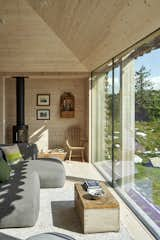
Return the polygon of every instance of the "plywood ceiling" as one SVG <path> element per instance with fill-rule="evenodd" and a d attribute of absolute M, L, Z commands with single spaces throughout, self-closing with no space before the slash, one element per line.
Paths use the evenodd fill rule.
<path fill-rule="evenodd" d="M 29 0 L 29 2 L 36 11 L 46 22 L 50 26 L 52 30 L 56 32 L 59 37 L 64 41 L 67 46 L 72 49 L 74 53 L 78 56 L 81 61 L 83 61 L 105 38 L 109 34 L 110 28 L 110 24 L 118 13 L 119 13 L 124 6 L 126 1 L 124 0 L 119 1 L 115 0 L 110 1 L 104 0 L 59 0 L 61 1 L 53 0 L 48 1 L 44 0 Z"/>
<path fill-rule="evenodd" d="M 160 26 L 160 13 L 159 15 L 160 4 L 160 0 L 68 0 L 0 0 L 0 71 L 31 72 L 87 72 L 92 70 L 98 66 L 134 43 Z"/>
<path fill-rule="evenodd" d="M 43 20 L 30 6 L 26 1 L 22 0 L 0 0 L 0 17 L 2 24 L 0 24 L 0 72 L 33 72 L 37 71 L 44 72 L 68 72 L 72 71 L 77 72 L 87 72 L 86 68 L 63 42 L 48 26 Z"/>

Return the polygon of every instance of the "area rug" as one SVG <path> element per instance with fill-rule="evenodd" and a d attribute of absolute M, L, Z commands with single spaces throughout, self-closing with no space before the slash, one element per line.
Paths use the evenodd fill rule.
<path fill-rule="evenodd" d="M 58 232 L 69 235 L 77 240 L 133 240 L 129 233 L 123 224 L 121 223 L 119 232 L 100 233 L 92 234 L 83 234 L 81 230 L 79 219 L 75 211 L 74 206 L 74 182 L 70 181 L 66 181 L 65 186 L 59 189 L 41 189 L 40 198 L 40 211 L 38 219 L 36 224 L 34 227 L 24 228 L 1 229 L 0 232 L 11 236 L 23 240 L 33 235 L 46 232 Z"/>

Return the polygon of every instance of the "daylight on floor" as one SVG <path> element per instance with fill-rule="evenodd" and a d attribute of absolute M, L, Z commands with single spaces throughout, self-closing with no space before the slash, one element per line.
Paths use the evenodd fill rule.
<path fill-rule="evenodd" d="M 112 0 L 0 0 L 0 127 L 0 240 L 100 240 L 110 239 L 115 240 L 149 240 L 160 239 L 160 98 L 160 12 L 160 0 Z"/>

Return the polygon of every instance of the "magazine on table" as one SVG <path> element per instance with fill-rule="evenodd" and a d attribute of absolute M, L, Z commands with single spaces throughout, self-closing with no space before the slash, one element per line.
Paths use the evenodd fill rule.
<path fill-rule="evenodd" d="M 101 185 L 100 187 L 99 181 L 93 180 L 86 180 L 83 185 L 84 189 L 87 191 L 92 189 L 97 190 L 102 190 Z"/>

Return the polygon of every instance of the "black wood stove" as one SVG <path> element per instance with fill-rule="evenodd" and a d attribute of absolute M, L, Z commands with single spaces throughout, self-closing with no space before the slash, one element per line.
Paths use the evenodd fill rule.
<path fill-rule="evenodd" d="M 13 143 L 21 143 L 28 142 L 28 125 L 25 125 L 25 77 L 17 76 L 16 79 L 16 117 L 17 123 L 16 121 L 16 126 L 13 126 Z"/>

